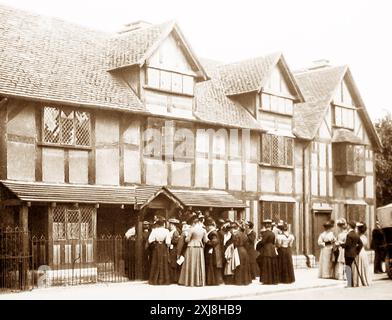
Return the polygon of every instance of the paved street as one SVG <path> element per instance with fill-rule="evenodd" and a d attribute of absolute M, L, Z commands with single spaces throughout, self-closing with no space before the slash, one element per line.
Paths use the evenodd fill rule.
<path fill-rule="evenodd" d="M 318 279 L 318 269 L 296 269 L 296 280 L 295 284 L 261 285 L 257 280 L 248 286 L 240 286 L 226 285 L 207 287 L 185 287 L 176 285 L 162 286 L 152 286 L 144 282 L 131 282 L 107 284 L 99 284 L 37 289 L 27 292 L 0 294 L 0 300 L 19 299 L 35 300 L 40 299 L 54 300 L 59 299 L 91 299 L 100 300 L 104 299 L 141 300 L 155 299 L 160 300 L 171 300 L 175 299 L 182 300 L 217 299 L 334 299 L 340 297 L 347 299 L 375 298 L 392 299 L 392 280 L 384 280 L 386 276 L 377 275 L 373 286 L 369 288 L 344 289 L 345 281 Z"/>
<path fill-rule="evenodd" d="M 105 284 L 102 283 L 98 284 L 61 287 L 53 287 L 40 289 L 36 289 L 26 292 L 0 294 L 0 299 L 26 299 L 30 300 L 41 299 L 105 299 L 140 300 L 157 299 L 161 300 L 184 299 L 190 300 L 207 299 L 225 299 L 285 291 L 291 291 L 323 287 L 343 287 L 344 283 L 341 281 L 321 279 L 317 278 L 318 269 L 299 269 L 295 271 L 297 280 L 294 284 L 262 285 L 256 280 L 250 285 L 246 286 L 225 285 L 206 287 L 187 287 L 175 285 L 161 286 L 155 286 L 149 285 L 145 282 L 132 282 Z"/>
<path fill-rule="evenodd" d="M 384 278 L 382 280 L 374 281 L 370 287 L 350 288 L 332 287 L 328 287 L 295 291 L 293 292 L 284 292 L 260 295 L 256 295 L 239 298 L 236 299 L 257 300 L 392 300 L 392 280 Z"/>

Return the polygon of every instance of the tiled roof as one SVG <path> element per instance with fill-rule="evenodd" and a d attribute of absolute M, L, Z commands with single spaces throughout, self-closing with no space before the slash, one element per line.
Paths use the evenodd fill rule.
<path fill-rule="evenodd" d="M 195 88 L 196 108 L 194 113 L 197 118 L 203 121 L 213 123 L 222 124 L 230 126 L 260 130 L 262 129 L 261 127 L 252 115 L 243 107 L 236 102 L 226 96 L 221 81 L 215 78 L 210 80 L 198 83 Z"/>
<path fill-rule="evenodd" d="M 304 72 L 293 72 L 296 80 L 307 102 L 316 102 L 325 101 L 329 102 L 332 100 L 333 96 L 338 84 L 339 84 L 347 70 L 347 66 L 338 66 L 334 67 L 327 67 L 311 70 Z"/>
<path fill-rule="evenodd" d="M 144 59 L 148 50 L 156 43 L 163 33 L 173 27 L 173 22 L 168 22 L 156 25 L 152 25 L 148 27 L 116 35 L 108 41 L 106 54 L 108 66 L 108 69 L 114 69 L 137 64 Z"/>
<path fill-rule="evenodd" d="M 274 53 L 269 55 L 229 64 L 222 65 L 218 67 L 219 74 L 227 95 L 235 95 L 259 90 L 269 74 L 282 55 L 281 53 Z"/>
<path fill-rule="evenodd" d="M 79 203 L 114 204 L 135 204 L 135 187 L 113 187 L 107 186 L 85 185 L 59 184 L 25 182 L 11 181 L 0 181 L 9 190 L 20 200 L 28 202 L 44 202 Z"/>
<path fill-rule="evenodd" d="M 345 142 L 356 144 L 363 144 L 363 140 L 354 134 L 351 130 L 343 129 L 336 129 L 338 130 L 334 130 L 333 139 L 332 137 L 332 142 L 336 143 Z"/>
<path fill-rule="evenodd" d="M 298 72 L 294 72 L 295 78 L 304 96 L 306 102 L 302 103 L 296 104 L 294 110 L 294 126 L 293 131 L 298 137 L 306 139 L 313 139 L 316 135 L 327 110 L 332 100 L 335 91 L 338 85 L 343 78 L 347 70 L 347 66 L 340 66 L 336 67 L 328 67 L 312 70 Z"/>
<path fill-rule="evenodd" d="M 15 96 L 25 98 L 101 107 L 138 111 L 143 111 L 144 107 L 131 90 L 124 90 L 124 84 L 105 70 L 104 55 L 106 43 L 110 36 L 105 33 L 95 31 L 57 19 L 41 16 L 0 5 L 0 94 L 7 96 Z"/>
<path fill-rule="evenodd" d="M 199 207 L 209 207 L 232 208 L 242 208 L 246 207 L 246 204 L 229 193 L 225 191 L 211 190 L 206 191 L 198 190 L 183 190 L 168 188 L 169 191 L 186 206 Z"/>

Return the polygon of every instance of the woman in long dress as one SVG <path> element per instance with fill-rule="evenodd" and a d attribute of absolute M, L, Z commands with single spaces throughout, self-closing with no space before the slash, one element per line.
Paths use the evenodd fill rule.
<path fill-rule="evenodd" d="M 232 228 L 232 224 L 231 222 L 227 222 L 223 227 L 222 239 L 223 247 L 223 255 L 224 269 L 223 276 L 225 285 L 226 284 L 233 284 L 233 281 L 234 271 L 232 267 L 233 263 L 234 260 L 232 260 L 234 251 L 233 239 Z"/>
<path fill-rule="evenodd" d="M 282 225 L 282 233 L 277 236 L 277 241 L 276 241 L 278 249 L 278 260 L 280 275 L 280 282 L 286 284 L 295 282 L 295 277 L 292 256 L 292 246 L 294 242 L 294 236 L 290 233 L 289 233 L 287 224 Z"/>
<path fill-rule="evenodd" d="M 246 247 L 245 245 L 249 258 L 250 269 L 252 280 L 254 280 L 255 279 L 258 273 L 258 268 L 256 260 L 257 256 L 257 252 L 255 249 L 256 234 L 254 230 L 253 231 L 254 225 L 251 221 L 246 222 L 246 227 L 245 231 L 247 238 Z"/>
<path fill-rule="evenodd" d="M 332 230 L 333 226 L 333 222 L 329 221 L 329 222 L 324 223 L 323 228 L 324 226 L 325 231 L 321 233 L 318 239 L 318 244 L 321 248 L 320 252 L 319 265 L 319 278 L 323 278 L 328 279 L 334 278 L 334 272 L 333 255 L 332 257 L 333 251 L 333 246 L 336 240 L 336 238 Z"/>
<path fill-rule="evenodd" d="M 337 250 L 333 253 L 337 255 L 335 265 L 335 279 L 340 280 L 345 280 L 345 267 L 344 248 L 341 246 L 345 243 L 347 235 L 347 224 L 346 220 L 344 218 L 337 220 L 337 225 L 339 229 L 339 234 L 338 232 L 337 240 L 335 243 L 335 250 Z"/>
<path fill-rule="evenodd" d="M 219 285 L 223 283 L 223 275 L 222 271 L 223 263 L 223 255 L 221 251 L 220 240 L 216 226 L 214 220 L 208 217 L 205 223 L 207 230 L 207 234 L 208 240 L 205 246 L 204 255 L 205 253 L 206 269 L 206 285 Z"/>
<path fill-rule="evenodd" d="M 235 268 L 234 273 L 234 285 L 247 285 L 252 282 L 252 278 L 250 268 L 250 262 L 249 258 L 248 253 L 245 246 L 246 246 L 248 239 L 244 232 L 244 228 L 237 225 L 233 231 L 233 244 L 236 251 L 237 249 L 239 260 L 239 265 Z"/>
<path fill-rule="evenodd" d="M 152 231 L 149 236 L 148 241 L 152 247 L 151 267 L 150 268 L 149 284 L 154 285 L 166 285 L 170 284 L 170 274 L 169 267 L 168 250 L 168 246 L 166 242 L 169 234 L 169 230 L 164 227 L 164 220 L 158 220 L 155 222 L 156 226 Z"/>
<path fill-rule="evenodd" d="M 357 223 L 357 232 L 363 244 L 363 246 L 359 254 L 355 259 L 352 265 L 352 279 L 353 287 L 370 286 L 371 282 L 371 276 L 369 262 L 367 253 L 365 248 L 368 244 L 368 240 L 365 234 L 367 228 L 366 224 L 362 223 Z"/>
<path fill-rule="evenodd" d="M 257 244 L 256 248 L 260 253 L 258 259 L 260 274 L 260 281 L 264 284 L 278 284 L 279 280 L 279 269 L 275 244 L 275 234 L 271 231 L 271 227 L 272 221 L 268 219 L 264 221 L 264 225 L 266 230 L 262 233 L 262 239 Z"/>
<path fill-rule="evenodd" d="M 196 216 L 191 219 L 191 228 L 187 232 L 185 239 L 187 243 L 187 248 L 185 254 L 185 259 L 183 263 L 179 280 L 179 285 L 192 286 L 204 286 L 206 283 L 205 262 L 204 251 L 204 243 L 208 242 L 207 234 L 206 230 L 202 226 Z"/>

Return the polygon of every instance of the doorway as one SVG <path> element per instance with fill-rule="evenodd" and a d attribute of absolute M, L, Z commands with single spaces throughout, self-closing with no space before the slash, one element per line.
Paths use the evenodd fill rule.
<path fill-rule="evenodd" d="M 331 211 L 314 211 L 313 220 L 313 252 L 315 256 L 316 260 L 319 260 L 320 252 L 320 248 L 318 244 L 318 240 L 319 236 L 324 230 L 323 224 L 331 219 Z"/>

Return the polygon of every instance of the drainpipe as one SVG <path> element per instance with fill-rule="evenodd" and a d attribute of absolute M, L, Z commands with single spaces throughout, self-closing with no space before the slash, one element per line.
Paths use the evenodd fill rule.
<path fill-rule="evenodd" d="M 309 144 L 305 144 L 303 148 L 302 149 L 302 162 L 303 170 L 302 174 L 303 200 L 303 231 L 303 255 L 305 256 L 306 260 L 306 264 L 309 269 L 311 265 L 310 259 L 308 255 L 308 248 L 306 238 L 306 230 L 308 222 L 306 220 L 306 176 L 305 172 L 306 168 L 305 161 L 306 157 L 305 156 L 305 151 Z"/>

